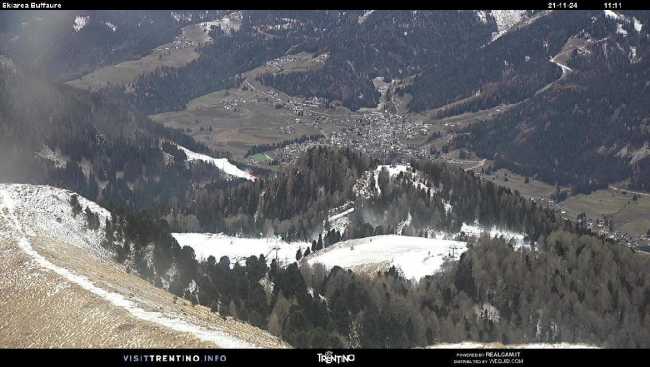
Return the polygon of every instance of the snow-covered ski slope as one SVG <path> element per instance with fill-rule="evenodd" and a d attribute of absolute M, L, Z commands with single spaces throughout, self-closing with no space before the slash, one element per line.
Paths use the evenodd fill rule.
<path fill-rule="evenodd" d="M 430 238 L 396 235 L 380 235 L 338 242 L 322 250 L 313 253 L 305 259 L 311 264 L 320 263 L 329 268 L 336 266 L 360 271 L 386 269 L 393 265 L 400 269 L 406 278 L 418 279 L 439 271 L 443 263 L 448 260 L 457 260 L 466 249 L 466 242 L 442 239 L 453 238 L 454 234 L 438 233 L 437 238 Z M 287 265 L 295 261 L 296 252 L 300 249 L 303 254 L 311 244 L 307 242 L 287 242 L 277 238 L 248 238 L 232 236 L 221 233 L 172 233 L 180 246 L 189 246 L 193 248 L 197 259 L 204 259 L 213 255 L 217 261 L 223 256 L 229 257 L 232 266 L 236 262 L 243 264 L 247 257 L 263 255 L 270 261 L 277 256 L 281 265 Z M 516 249 L 526 246 L 523 234 L 495 228 L 484 228 L 476 224 L 463 224 L 461 231 L 470 236 L 477 237 L 484 233 L 494 237 L 501 237 L 512 242 Z M 340 214 L 335 215 L 335 221 L 344 219 L 354 210 L 348 209 Z"/>
<path fill-rule="evenodd" d="M 247 257 L 254 256 L 264 255 L 269 261 L 276 257 L 276 247 L 278 260 L 283 264 L 294 262 L 296 254 L 299 248 L 303 252 L 311 245 L 306 242 L 287 242 L 277 238 L 245 238 L 230 236 L 224 234 L 198 233 L 173 233 L 172 235 L 181 246 L 189 246 L 193 248 L 197 259 L 206 259 L 210 256 L 214 256 L 217 261 L 223 256 L 228 256 L 232 264 L 236 262 L 244 262 Z"/>
<path fill-rule="evenodd" d="M 254 176 L 248 172 L 242 170 L 233 164 L 226 158 L 214 158 L 204 154 L 194 152 L 182 146 L 178 145 L 178 148 L 182 150 L 186 155 L 188 161 L 194 161 L 196 160 L 205 162 L 213 165 L 225 173 L 232 176 L 245 179 L 251 181 L 255 181 L 255 176 Z"/>
<path fill-rule="evenodd" d="M 104 235 L 106 220 L 111 218 L 110 212 L 93 202 L 79 195 L 77 200 L 83 210 L 75 216 L 70 203 L 73 192 L 48 186 L 42 186 L 15 184 L 0 184 L 0 194 L 5 205 L 15 205 L 20 211 L 22 217 L 20 222 L 28 225 L 24 226 L 27 235 L 32 236 L 36 233 L 43 233 L 53 240 L 65 242 L 71 245 L 88 249 L 98 256 L 104 258 L 109 258 L 110 254 L 100 245 Z M 86 223 L 85 210 L 87 208 L 99 217 L 99 230 L 90 230 Z"/>
<path fill-rule="evenodd" d="M 417 279 L 433 274 L 441 269 L 444 262 L 448 260 L 457 260 L 466 249 L 466 245 L 464 242 L 417 237 L 393 235 L 382 235 L 344 241 L 332 245 L 307 257 L 307 261 L 311 264 L 320 263 L 329 268 L 336 266 L 353 269 L 366 268 L 374 264 L 373 270 L 378 268 L 386 270 L 391 266 L 395 266 L 409 279 Z"/>
<path fill-rule="evenodd" d="M 395 235 L 381 235 L 338 242 L 305 258 L 309 264 L 319 263 L 329 268 L 336 266 L 362 271 L 367 270 L 387 270 L 394 265 L 409 279 L 418 279 L 439 271 L 443 263 L 448 260 L 457 260 L 466 249 L 465 242 L 429 238 Z M 199 233 L 173 233 L 174 237 L 181 246 L 189 246 L 194 249 L 197 259 L 204 259 L 213 255 L 217 261 L 223 256 L 228 256 L 232 265 L 236 262 L 243 263 L 247 257 L 263 255 L 270 261 L 277 255 L 281 264 L 286 265 L 296 261 L 295 256 L 299 248 L 303 253 L 311 245 L 306 242 L 286 242 L 277 238 L 242 238 L 221 234 Z"/>

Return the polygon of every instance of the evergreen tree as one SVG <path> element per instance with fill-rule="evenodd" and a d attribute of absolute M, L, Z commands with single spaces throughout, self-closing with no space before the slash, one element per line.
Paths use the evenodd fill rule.
<path fill-rule="evenodd" d="M 303 255 L 300 248 L 299 248 L 296 253 L 296 257 L 295 255 L 296 261 L 300 261 L 303 256 Z"/>
<path fill-rule="evenodd" d="M 73 217 L 76 217 L 82 210 L 82 208 L 79 202 L 77 193 L 70 196 L 70 204 L 72 209 Z"/>

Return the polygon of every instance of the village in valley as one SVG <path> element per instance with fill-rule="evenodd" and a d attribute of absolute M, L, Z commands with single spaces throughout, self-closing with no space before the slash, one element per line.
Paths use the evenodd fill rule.
<path fill-rule="evenodd" d="M 462 117 L 438 118 L 429 114 L 418 114 L 399 108 L 400 101 L 393 88 L 399 81 L 386 82 L 380 77 L 374 78 L 373 83 L 380 96 L 378 105 L 373 108 L 362 108 L 356 111 L 349 110 L 338 102 L 315 96 L 305 97 L 288 95 L 261 82 L 261 75 L 268 73 L 281 73 L 298 69 L 317 67 L 327 61 L 328 54 L 314 55 L 301 53 L 297 55 L 285 56 L 269 61 L 264 65 L 239 76 L 237 86 L 228 90 L 209 100 L 210 113 L 200 110 L 190 112 L 198 114 L 224 113 L 236 122 L 239 116 L 246 116 L 253 111 L 263 111 L 261 119 L 270 125 L 256 128 L 272 131 L 272 138 L 260 144 L 249 143 L 248 150 L 231 152 L 237 160 L 251 167 L 274 170 L 290 165 L 312 146 L 321 145 L 351 147 L 369 156 L 387 163 L 408 162 L 415 159 L 441 160 L 472 172 L 483 180 L 490 180 L 497 184 L 516 190 L 538 204 L 553 209 L 560 218 L 582 224 L 584 228 L 603 237 L 613 239 L 631 248 L 644 250 L 650 247 L 649 234 L 644 231 L 633 231 L 622 229 L 618 222 L 605 215 L 587 214 L 569 200 L 557 200 L 553 195 L 556 189 L 551 185 L 540 183 L 545 189 L 528 189 L 523 177 L 519 177 L 520 184 L 513 186 L 518 176 L 511 172 L 498 174 L 494 172 L 492 162 L 478 157 L 467 151 L 453 148 L 453 141 L 460 135 L 459 131 L 471 120 L 475 121 L 506 111 L 510 106 L 499 106 L 489 111 L 482 111 Z M 210 143 L 213 135 L 218 136 L 218 119 L 210 118 L 207 124 L 202 119 L 198 127 L 204 142 Z M 621 201 L 622 192 L 611 192 Z M 644 205 L 650 198 L 640 197 Z M 267 116 L 274 116 L 275 121 L 271 123 Z M 629 193 L 630 200 L 639 197 Z M 196 131 L 196 126 L 187 131 Z"/>

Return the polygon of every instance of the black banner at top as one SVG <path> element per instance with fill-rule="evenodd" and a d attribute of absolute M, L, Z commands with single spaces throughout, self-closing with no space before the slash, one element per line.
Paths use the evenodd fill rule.
<path fill-rule="evenodd" d="M 176 9 L 181 10 L 216 9 L 316 9 L 320 10 L 333 9 L 380 9 L 403 10 L 472 10 L 476 9 L 505 10 L 509 9 L 526 10 L 650 10 L 650 2 L 645 0 L 632 0 L 614 1 L 592 0 L 560 1 L 544 0 L 477 0 L 381 1 L 358 0 L 354 1 L 331 0 L 325 1 L 283 1 L 277 0 L 272 2 L 259 0 L 235 1 L 210 1 L 188 0 L 181 1 L 163 0 L 105 0 L 101 1 L 67 0 L 50 1 L 8 0 L 0 0 L 1 9 L 28 10 L 160 10 Z"/>

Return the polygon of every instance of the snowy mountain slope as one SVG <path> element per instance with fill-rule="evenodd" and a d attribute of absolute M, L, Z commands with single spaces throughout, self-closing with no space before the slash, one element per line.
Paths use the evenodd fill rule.
<path fill-rule="evenodd" d="M 555 77 L 547 79 L 523 102 L 493 119 L 487 124 L 476 124 L 467 141 L 472 142 L 464 146 L 482 157 L 493 157 L 496 152 L 514 172 L 529 174 L 534 171 L 541 180 L 593 189 L 630 179 L 632 189 L 641 189 L 645 185 L 643 162 L 633 161 L 636 151 L 641 158 L 645 157 L 643 147 L 647 137 L 643 136 L 647 103 L 638 98 L 647 87 L 647 68 L 644 57 L 647 53 L 647 30 L 643 27 L 648 13 L 606 11 L 579 13 L 554 12 L 523 29 L 512 30 L 498 41 L 512 43 L 511 50 L 530 44 L 523 36 L 537 30 L 541 35 L 550 31 L 564 34 L 554 43 L 550 37 L 540 44 L 547 54 L 539 55 L 553 64 Z M 540 31 L 540 25 L 545 25 L 545 31 Z M 525 55 L 532 54 L 532 50 L 526 50 Z M 596 110 L 595 105 L 606 107 Z M 549 103 L 555 106 L 548 110 Z M 576 14 L 570 18 L 565 14 Z"/>
<path fill-rule="evenodd" d="M 398 267 L 407 279 L 417 279 L 434 273 L 441 269 L 444 262 L 448 260 L 457 260 L 466 249 L 466 245 L 464 242 L 395 235 L 381 235 L 339 242 L 313 254 L 309 255 L 306 259 L 309 264 L 321 263 L 327 267 L 340 266 L 345 268 L 361 270 L 365 269 L 380 270 L 386 270 L 391 266 Z"/>
<path fill-rule="evenodd" d="M 497 39 L 518 23 L 525 19 L 526 11 L 524 10 L 491 10 L 490 13 L 494 19 L 496 23 L 497 27 L 497 31 L 493 35 L 492 39 L 493 41 Z"/>
<path fill-rule="evenodd" d="M 133 325 L 135 334 L 145 333 L 153 327 L 157 332 L 154 345 L 216 346 L 229 348 L 276 347 L 283 346 L 279 341 L 254 327 L 236 322 L 223 320 L 202 306 L 188 312 L 183 302 L 177 304 L 172 295 L 125 271 L 123 267 L 112 262 L 100 245 L 101 236 L 100 231 L 88 231 L 79 221 L 80 214 L 74 217 L 68 201 L 73 193 L 67 191 L 45 186 L 17 185 L 0 185 L 0 243 L 3 248 L 0 261 L 4 263 L 15 263 L 15 257 L 25 258 L 20 266 L 11 268 L 17 277 L 25 277 L 26 269 L 37 269 L 37 274 L 43 274 L 54 283 L 43 297 L 57 294 L 62 290 L 72 289 L 78 297 L 89 299 L 100 308 L 118 314 L 120 318 Z M 67 325 L 65 330 L 58 330 L 60 339 L 45 332 L 51 327 L 46 321 L 45 325 L 31 325 L 40 333 L 47 334 L 48 345 L 74 345 L 91 346 L 92 341 L 80 339 L 76 343 L 65 341 L 66 334 L 75 334 L 74 325 Z M 140 346 L 149 344 L 131 340 L 115 340 L 112 336 L 98 335 L 98 344 L 122 346 L 131 345 Z M 2 288 L 14 291 L 10 298 L 24 300 L 29 296 L 20 291 L 21 284 L 13 278 L 4 280 Z M 80 204 L 93 210 L 101 217 L 105 218 L 110 214 L 98 205 L 79 197 Z M 182 344 L 165 337 L 178 333 L 193 339 Z M 84 319 L 91 333 L 99 334 L 89 312 Z M 60 316 L 73 319 L 77 316 L 72 309 L 71 314 Z M 14 340 L 10 336 L 0 333 L 0 339 Z M 10 312 L 6 304 L 0 309 L 0 313 Z M 36 299 L 39 305 L 50 300 Z M 22 343 L 30 339 L 17 338 Z"/>
<path fill-rule="evenodd" d="M 104 258 L 110 258 L 110 253 L 100 245 L 104 235 L 105 224 L 106 220 L 111 218 L 110 212 L 91 201 L 78 195 L 78 201 L 83 211 L 75 216 L 70 205 L 70 198 L 74 193 L 70 191 L 47 186 L 20 185 L 14 184 L 10 185 L 0 184 L 0 194 L 6 206 L 12 203 L 20 206 L 22 216 L 21 223 L 30 223 L 25 229 L 28 236 L 45 235 L 54 240 L 66 242 L 71 245 L 91 250 L 97 256 Z M 99 216 L 99 229 L 93 231 L 87 227 L 84 211 L 86 207 Z"/>
<path fill-rule="evenodd" d="M 410 175 L 411 177 L 412 184 L 417 188 L 425 190 L 430 189 L 432 194 L 436 191 L 436 187 L 429 187 L 422 182 L 421 175 L 409 164 L 394 164 L 390 165 L 379 165 L 373 170 L 367 171 L 355 184 L 355 188 L 354 190 L 357 196 L 368 198 L 374 195 L 381 195 L 381 189 L 379 185 L 379 174 L 385 169 L 388 173 L 389 177 L 393 178 L 402 173 Z"/>
<path fill-rule="evenodd" d="M 269 260 L 276 257 L 276 253 L 275 248 L 278 248 L 277 256 L 281 264 L 287 264 L 295 261 L 295 255 L 299 248 L 303 252 L 311 245 L 306 242 L 286 242 L 277 238 L 240 238 L 223 234 L 199 233 L 172 233 L 174 237 L 181 246 L 189 246 L 194 249 L 197 259 L 205 259 L 210 256 L 214 256 L 217 261 L 223 256 L 228 256 L 233 264 L 236 262 L 243 262 L 247 257 L 263 255 Z"/>
<path fill-rule="evenodd" d="M 193 161 L 195 160 L 202 161 L 215 166 L 220 170 L 229 175 L 236 177 L 241 178 L 252 181 L 255 181 L 256 178 L 248 172 L 242 170 L 233 164 L 226 158 L 214 158 L 207 155 L 194 152 L 186 148 L 179 145 L 178 148 L 182 150 L 186 155 L 188 161 Z"/>
<path fill-rule="evenodd" d="M 228 34 L 239 31 L 241 25 L 242 19 L 242 15 L 241 11 L 237 11 L 232 13 L 225 15 L 221 18 L 216 20 L 208 21 L 199 23 L 199 25 L 207 35 L 213 28 L 218 28 L 225 33 Z"/>

